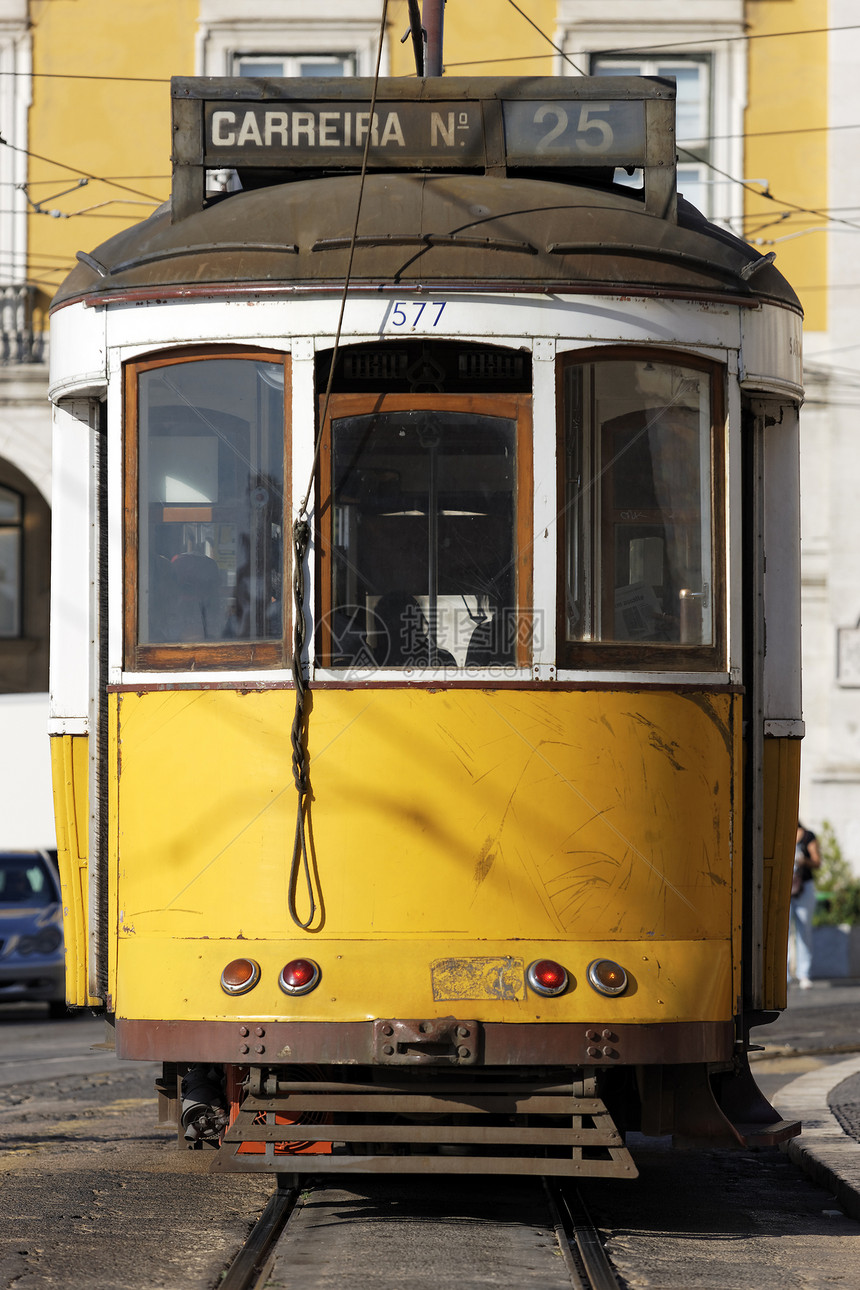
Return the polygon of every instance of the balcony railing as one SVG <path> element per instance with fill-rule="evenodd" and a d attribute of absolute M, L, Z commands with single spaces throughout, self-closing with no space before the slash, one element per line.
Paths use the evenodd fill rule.
<path fill-rule="evenodd" d="M 13 364 L 40 363 L 43 358 L 43 336 L 34 330 L 34 313 L 37 288 L 31 284 L 0 284 L 0 364 Z"/>

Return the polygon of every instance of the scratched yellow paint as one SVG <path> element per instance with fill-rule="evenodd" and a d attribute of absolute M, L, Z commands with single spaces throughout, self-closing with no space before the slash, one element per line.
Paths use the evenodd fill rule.
<path fill-rule="evenodd" d="M 592 1022 L 597 1019 L 619 1023 L 727 1020 L 730 1015 L 731 952 L 728 941 L 667 942 L 628 941 L 610 946 L 604 941 L 493 941 L 477 944 L 438 938 L 415 940 L 317 938 L 311 949 L 300 937 L 287 935 L 264 942 L 193 940 L 172 941 L 168 949 L 162 939 L 130 937 L 120 944 L 121 988 L 119 1015 L 143 1018 L 228 1020 L 239 1016 L 261 1022 L 283 1019 L 306 1021 L 361 1020 L 397 1016 L 456 1016 L 487 1022 Z M 567 991 L 555 999 L 540 998 L 526 988 L 517 999 L 437 998 L 432 993 L 430 965 L 442 955 L 471 953 L 507 955 L 521 974 L 532 961 L 549 955 L 564 962 L 572 981 Z M 276 983 L 281 967 L 297 953 L 312 953 L 323 971 L 320 986 L 309 995 L 288 1000 Z M 586 968 L 593 959 L 605 956 L 608 949 L 624 964 L 632 982 L 624 995 L 609 999 L 597 994 L 587 983 Z M 238 955 L 252 953 L 261 966 L 261 981 L 250 994 L 231 1000 L 219 989 L 218 978 L 222 966 Z M 164 972 L 164 957 L 169 952 L 170 974 Z"/>
<path fill-rule="evenodd" d="M 783 1009 L 787 1003 L 787 979 L 786 968 L 790 894 L 795 849 L 800 773 L 801 741 L 793 739 L 765 739 L 764 744 L 763 769 L 763 908 L 764 912 L 763 1003 L 765 1009 Z"/>
<path fill-rule="evenodd" d="M 323 959 L 326 984 L 303 1001 L 256 1003 L 266 1015 L 366 1017 L 375 1011 L 411 1017 L 437 1011 L 430 994 L 430 957 L 491 954 L 558 957 L 580 975 L 590 957 L 606 954 L 643 966 L 635 989 L 614 1015 L 651 1020 L 731 1017 L 733 895 L 731 803 L 737 792 L 736 697 L 666 693 L 431 690 L 314 690 L 309 728 L 314 872 L 321 913 L 308 933 L 293 926 L 286 907 L 296 808 L 291 766 L 292 692 L 183 691 L 121 694 L 113 701 L 120 775 L 112 822 L 118 926 L 116 1002 L 119 1015 L 172 1018 L 233 1015 L 250 1010 L 250 998 L 228 1001 L 216 985 L 221 965 L 259 940 L 273 970 L 299 951 Z M 457 1009 L 474 1017 L 527 1020 L 536 1014 L 531 1002 L 487 1000 Z M 575 1017 L 585 990 L 563 996 L 548 1021 Z"/>
<path fill-rule="evenodd" d="M 71 1005 L 84 1006 L 98 1001 L 87 993 L 88 943 L 88 803 L 89 743 L 87 737 L 63 735 L 51 738 L 52 780 L 63 910 L 66 963 L 66 998 Z"/>

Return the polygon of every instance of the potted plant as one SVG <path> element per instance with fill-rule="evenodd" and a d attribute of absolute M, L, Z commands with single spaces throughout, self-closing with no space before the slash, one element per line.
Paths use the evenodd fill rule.
<path fill-rule="evenodd" d="M 812 975 L 817 978 L 860 976 L 860 883 L 843 853 L 830 821 L 824 821 L 817 835 L 822 862 L 816 877 L 816 907 L 813 923 L 813 942 Z"/>

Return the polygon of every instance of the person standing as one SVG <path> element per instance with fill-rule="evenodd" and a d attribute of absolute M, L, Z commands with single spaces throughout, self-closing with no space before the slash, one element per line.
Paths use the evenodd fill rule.
<path fill-rule="evenodd" d="M 805 989 L 811 986 L 810 974 L 812 959 L 812 943 L 813 921 L 816 899 L 814 875 L 822 863 L 816 835 L 798 821 L 790 907 L 789 936 L 793 927 L 795 940 L 795 974 L 800 988 Z"/>

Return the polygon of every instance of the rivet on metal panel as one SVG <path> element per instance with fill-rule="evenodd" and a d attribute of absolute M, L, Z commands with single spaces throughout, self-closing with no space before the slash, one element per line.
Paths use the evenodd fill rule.
<path fill-rule="evenodd" d="M 536 338 L 533 347 L 533 356 L 536 361 L 554 361 L 556 350 L 556 342 L 555 338 Z"/>
<path fill-rule="evenodd" d="M 460 1025 L 457 1029 L 457 1035 L 462 1038 L 467 1038 L 470 1032 L 468 1028 Z"/>
<path fill-rule="evenodd" d="M 394 1032 L 392 1026 L 386 1025 L 381 1028 L 382 1032 L 385 1036 L 392 1036 Z"/>
<path fill-rule="evenodd" d="M 467 1046 L 463 1045 L 458 1048 L 458 1055 L 463 1058 L 468 1058 L 471 1054 L 471 1050 Z"/>
<path fill-rule="evenodd" d="M 586 1050 L 587 1056 L 592 1058 L 596 1058 L 600 1056 L 600 1051 L 596 1046 L 590 1045 Z"/>
<path fill-rule="evenodd" d="M 394 1054 L 394 1046 L 389 1044 L 385 1044 L 382 1050 L 384 1054 L 389 1056 Z"/>
<path fill-rule="evenodd" d="M 586 1032 L 586 1039 L 593 1042 L 598 1040 L 600 1037 L 599 1033 L 593 1029 L 588 1029 Z"/>
<path fill-rule="evenodd" d="M 249 1034 L 249 1030 L 245 1025 L 239 1027 L 239 1034 L 244 1037 L 247 1037 Z"/>
<path fill-rule="evenodd" d="M 247 1054 L 249 1051 L 249 1046 L 246 1044 L 239 1044 L 239 1050 L 240 1054 Z"/>
<path fill-rule="evenodd" d="M 605 1045 L 602 1050 L 603 1056 L 608 1057 L 614 1058 L 618 1056 L 617 1051 L 609 1045 Z"/>
<path fill-rule="evenodd" d="M 602 1031 L 602 1038 L 613 1043 L 617 1041 L 617 1037 L 611 1030 L 607 1028 Z"/>
<path fill-rule="evenodd" d="M 314 350 L 313 339 L 309 337 L 297 337 L 292 340 L 291 351 L 294 361 L 309 361 L 313 359 L 314 355 Z"/>
<path fill-rule="evenodd" d="M 265 1047 L 262 1043 L 255 1046 L 254 1050 L 257 1054 L 261 1054 L 265 1052 Z"/>
<path fill-rule="evenodd" d="M 255 1035 L 258 1037 L 265 1037 L 265 1029 L 259 1026 L 255 1028 Z M 604 1037 L 609 1037 L 608 1035 L 604 1034 Z"/>

